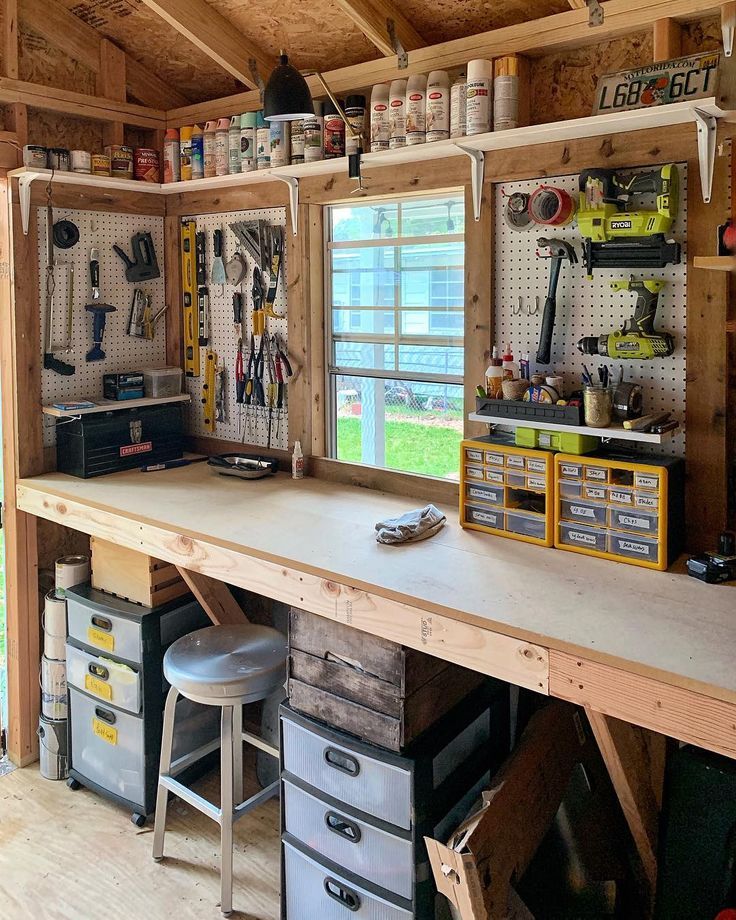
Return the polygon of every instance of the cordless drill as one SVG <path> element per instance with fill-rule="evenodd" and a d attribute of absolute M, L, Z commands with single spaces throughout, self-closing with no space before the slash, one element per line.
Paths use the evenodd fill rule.
<path fill-rule="evenodd" d="M 674 350 L 674 338 L 668 333 L 657 333 L 654 328 L 654 323 L 659 293 L 666 283 L 662 280 L 648 279 L 637 281 L 632 278 L 609 282 L 613 291 L 630 291 L 635 293 L 637 298 L 634 316 L 622 329 L 608 334 L 583 338 L 577 343 L 578 350 L 586 355 L 600 355 L 613 358 L 641 360 L 670 356 Z"/>

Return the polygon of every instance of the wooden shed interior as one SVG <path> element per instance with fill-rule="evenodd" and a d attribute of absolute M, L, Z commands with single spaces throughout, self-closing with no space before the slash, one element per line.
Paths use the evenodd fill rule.
<path fill-rule="evenodd" d="M 735 0 L 69 0 L 0 0 L 0 365 L 4 597 L 0 594 L 0 919 L 235 916 L 264 919 L 566 920 L 581 917 L 729 920 L 736 916 L 736 632 L 736 319 Z M 317 103 L 314 115 L 297 107 L 298 82 Z"/>

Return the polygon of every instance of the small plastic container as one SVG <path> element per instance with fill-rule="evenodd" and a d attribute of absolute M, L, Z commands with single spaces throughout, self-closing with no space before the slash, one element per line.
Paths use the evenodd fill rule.
<path fill-rule="evenodd" d="M 466 486 L 466 498 L 472 501 L 480 501 L 498 505 L 503 505 L 504 501 L 504 487 L 500 486 L 484 485 L 469 483 Z"/>
<path fill-rule="evenodd" d="M 617 485 L 611 485 L 608 491 L 608 500 L 613 504 L 628 507 L 634 507 L 634 494 L 633 490 L 626 487 L 622 487 Z"/>
<path fill-rule="evenodd" d="M 610 533 L 608 549 L 610 553 L 655 564 L 659 562 L 659 545 L 658 540 L 624 533 Z"/>
<path fill-rule="evenodd" d="M 559 539 L 561 544 L 578 547 L 584 551 L 606 552 L 607 548 L 608 531 L 604 530 L 560 521 L 559 526 Z"/>
<path fill-rule="evenodd" d="M 560 500 L 560 518 L 567 520 L 585 523 L 592 525 L 607 525 L 607 507 L 604 505 L 599 505 L 573 500 Z"/>
<path fill-rule="evenodd" d="M 484 478 L 484 473 L 483 469 L 478 467 L 466 466 L 465 469 L 465 473 L 466 479 L 471 480 L 475 480 L 482 481 Z"/>
<path fill-rule="evenodd" d="M 629 531 L 654 535 L 658 535 L 659 518 L 657 514 L 636 509 L 630 510 L 611 507 L 609 524 L 612 529 L 619 531 Z"/>
<path fill-rule="evenodd" d="M 546 459 L 541 459 L 529 457 L 526 460 L 526 468 L 529 472 L 538 473 L 546 473 L 547 463 Z"/>
<path fill-rule="evenodd" d="M 582 477 L 583 471 L 583 467 L 582 463 L 564 461 L 566 462 L 560 462 L 559 467 L 559 475 L 568 479 L 578 479 Z"/>
<path fill-rule="evenodd" d="M 608 494 L 608 486 L 602 485 L 583 483 L 582 497 L 587 500 L 596 501 L 606 501 Z"/>
<path fill-rule="evenodd" d="M 465 457 L 467 461 L 483 463 L 483 450 L 475 449 L 465 448 Z"/>
<path fill-rule="evenodd" d="M 504 472 L 501 470 L 494 469 L 486 469 L 485 474 L 485 480 L 489 482 L 500 484 L 504 484 Z"/>
<path fill-rule="evenodd" d="M 504 454 L 490 451 L 485 451 L 485 463 L 491 465 L 504 466 Z"/>
<path fill-rule="evenodd" d="M 481 526 L 500 530 L 504 530 L 504 511 L 486 508 L 469 505 L 465 505 L 465 513 L 466 521 Z"/>
<path fill-rule="evenodd" d="M 176 396 L 181 393 L 182 379 L 182 369 L 177 367 L 163 367 L 143 370 L 145 398 L 162 398 Z"/>
<path fill-rule="evenodd" d="M 510 532 L 535 539 L 543 540 L 545 537 L 545 530 L 546 526 L 544 517 L 517 512 L 510 512 L 506 514 L 506 530 Z"/>
<path fill-rule="evenodd" d="M 580 498 L 582 493 L 582 483 L 579 481 L 560 480 L 558 484 L 559 492 L 560 497 L 566 499 L 573 499 Z"/>

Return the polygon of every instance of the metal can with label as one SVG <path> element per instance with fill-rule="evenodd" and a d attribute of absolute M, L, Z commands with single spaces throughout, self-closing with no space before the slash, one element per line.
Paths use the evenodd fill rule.
<path fill-rule="evenodd" d="M 85 174 L 89 174 L 91 171 L 91 156 L 89 152 L 85 150 L 72 150 L 70 154 L 71 168 L 72 172 Z"/>
<path fill-rule="evenodd" d="M 136 148 L 134 152 L 134 178 L 138 180 L 156 183 L 160 182 L 160 175 L 159 156 L 157 150 L 150 148 Z"/>
<path fill-rule="evenodd" d="M 47 164 L 48 168 L 58 171 L 70 171 L 70 154 L 67 148 L 54 147 L 56 148 L 48 148 L 47 159 Z"/>
<path fill-rule="evenodd" d="M 110 165 L 111 175 L 118 178 L 133 179 L 133 148 L 126 145 L 107 145 L 104 152 L 110 157 Z"/>
<path fill-rule="evenodd" d="M 91 167 L 92 175 L 109 177 L 111 173 L 110 162 L 110 157 L 105 154 L 93 154 L 91 158 Z"/>
<path fill-rule="evenodd" d="M 48 152 L 46 147 L 39 145 L 25 145 L 23 148 L 23 162 L 24 166 L 32 169 L 41 168 L 46 168 L 47 164 L 47 156 Z"/>

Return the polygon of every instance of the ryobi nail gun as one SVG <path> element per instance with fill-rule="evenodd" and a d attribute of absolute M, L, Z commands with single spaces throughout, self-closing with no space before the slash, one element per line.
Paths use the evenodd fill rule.
<path fill-rule="evenodd" d="M 636 281 L 632 278 L 609 282 L 613 291 L 633 291 L 637 297 L 635 312 L 633 318 L 620 330 L 599 336 L 586 337 L 580 340 L 577 346 L 580 352 L 587 355 L 600 355 L 614 358 L 642 360 L 670 356 L 674 350 L 674 338 L 668 333 L 657 333 L 654 328 L 654 323 L 659 293 L 666 283 L 661 280 L 649 279 Z"/>
<path fill-rule="evenodd" d="M 676 164 L 668 164 L 656 169 L 628 174 L 602 169 L 589 169 L 582 172 L 579 178 L 579 206 L 576 221 L 584 239 L 583 258 L 589 278 L 595 268 L 634 268 L 659 267 L 680 262 L 680 245 L 675 242 L 668 242 L 666 237 L 677 215 L 679 204 L 679 174 Z M 656 210 L 633 209 L 631 200 L 634 196 L 652 194 L 656 196 Z"/>

